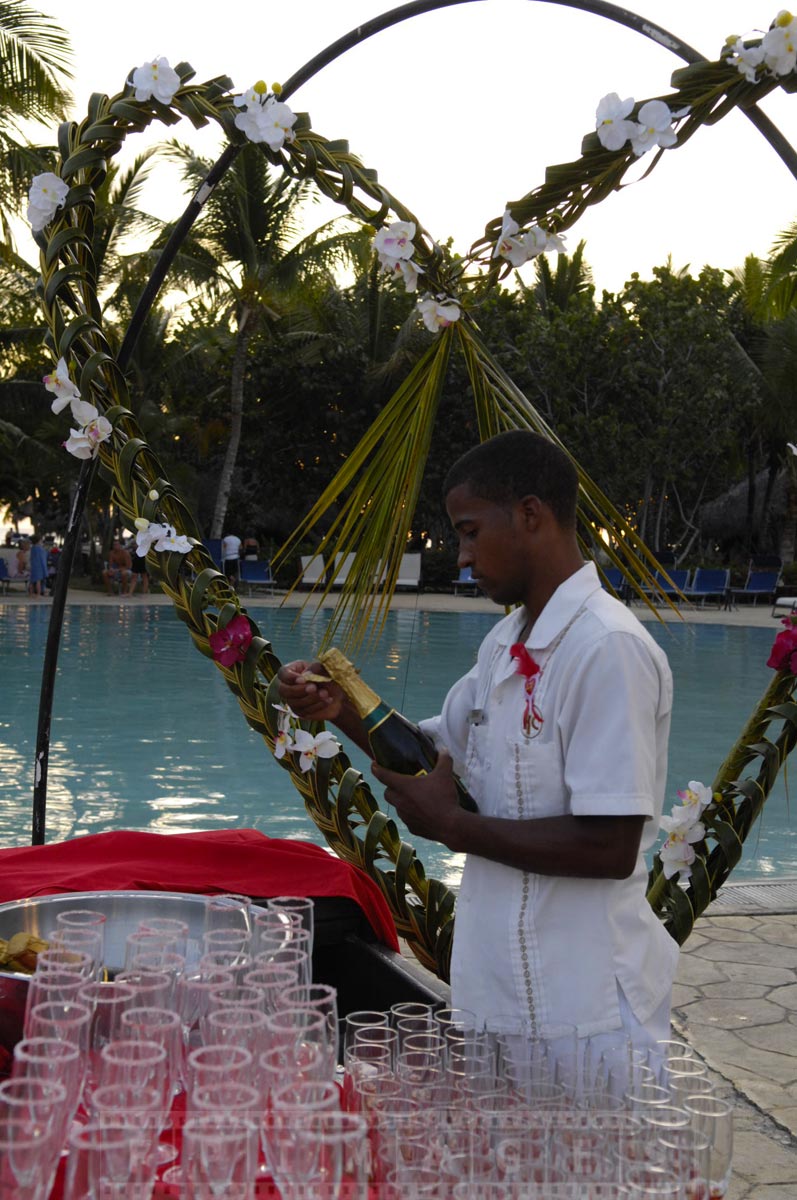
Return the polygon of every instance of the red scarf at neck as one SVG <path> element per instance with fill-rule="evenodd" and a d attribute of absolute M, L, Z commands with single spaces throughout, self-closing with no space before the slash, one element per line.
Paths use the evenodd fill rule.
<path fill-rule="evenodd" d="M 524 688 L 526 696 L 522 721 L 523 732 L 527 737 L 539 732 L 543 724 L 543 716 L 534 701 L 534 693 L 540 672 L 540 667 L 530 654 L 524 643 L 518 642 L 510 646 L 510 656 L 516 660 L 516 671 L 525 678 Z"/>

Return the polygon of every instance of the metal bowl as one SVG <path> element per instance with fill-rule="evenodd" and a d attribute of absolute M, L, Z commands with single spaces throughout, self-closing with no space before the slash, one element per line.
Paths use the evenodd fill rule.
<path fill-rule="evenodd" d="M 109 891 L 60 894 L 32 898 L 0 904 L 0 938 L 7 940 L 17 933 L 26 932 L 48 939 L 54 930 L 58 913 L 72 909 L 92 909 L 105 914 L 105 965 L 112 976 L 124 967 L 126 937 L 138 929 L 141 922 L 156 917 L 169 917 L 181 920 L 188 926 L 188 961 L 199 957 L 209 902 L 230 906 L 230 922 L 251 930 L 250 917 L 234 900 L 219 896 L 211 897 L 195 894 L 152 891 Z M 3 1047 L 9 1052 L 21 1038 L 29 976 L 0 970 L 0 1059 Z"/>

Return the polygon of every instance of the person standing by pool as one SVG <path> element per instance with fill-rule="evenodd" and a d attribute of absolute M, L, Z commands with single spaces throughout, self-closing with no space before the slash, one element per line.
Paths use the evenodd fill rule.
<path fill-rule="evenodd" d="M 21 541 L 16 557 L 16 575 L 19 579 L 28 577 L 30 568 L 30 561 L 31 541 L 26 538 Z"/>
<path fill-rule="evenodd" d="M 453 1005 L 475 1012 L 477 1022 L 542 1036 L 560 1024 L 574 1025 L 580 1038 L 623 1030 L 642 1047 L 668 1036 L 671 991 L 679 950 L 646 901 L 645 850 L 655 842 L 663 805 L 673 682 L 665 655 L 629 610 L 602 589 L 594 564 L 583 562 L 576 537 L 577 474 L 566 453 L 535 433 L 517 431 L 498 435 L 470 451 L 451 467 L 445 485 L 446 509 L 459 538 L 458 567 L 470 566 L 478 587 L 496 603 L 516 607 L 484 638 L 475 667 L 450 689 L 440 716 L 421 723 L 441 751 L 436 767 L 426 776 L 404 776 L 373 764 L 372 771 L 409 830 L 467 856 L 457 904 L 451 975 Z M 332 721 L 367 752 L 368 746 L 360 720 L 337 685 L 313 684 L 302 679 L 309 663 L 295 662 L 280 668 L 281 696 L 301 718 Z M 480 810 L 466 813 L 458 804 L 451 770 L 456 768 Z"/>
<path fill-rule="evenodd" d="M 231 584 L 236 584 L 239 574 L 239 563 L 241 552 L 241 540 L 237 535 L 227 534 L 222 538 L 221 547 L 222 570 Z"/>
<path fill-rule="evenodd" d="M 129 595 L 131 590 L 132 572 L 132 561 L 129 552 L 123 545 L 121 540 L 116 539 L 113 544 L 106 567 L 102 572 L 106 593 L 111 596 L 114 582 L 118 584 L 120 596 Z"/>
<path fill-rule="evenodd" d="M 47 553 L 41 543 L 41 539 L 39 535 L 34 534 L 31 539 L 31 544 L 29 564 L 29 574 L 28 591 L 29 595 L 44 596 L 48 578 L 48 568 Z"/>

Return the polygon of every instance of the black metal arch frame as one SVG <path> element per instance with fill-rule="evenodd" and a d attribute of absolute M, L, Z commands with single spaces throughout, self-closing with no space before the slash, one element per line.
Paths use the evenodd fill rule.
<path fill-rule="evenodd" d="M 37 730 L 32 826 L 32 844 L 43 844 L 45 835 L 46 797 L 52 707 L 56 670 L 67 590 L 85 506 L 96 469 L 96 460 L 86 460 L 81 468 L 65 537 L 60 566 L 55 582 L 52 608 L 44 659 Z M 198 217 L 210 194 L 240 152 L 241 146 L 230 145 L 224 150 L 187 206 L 159 257 L 149 281 L 143 291 L 124 338 L 117 360 L 122 371 L 127 368 L 140 332 L 180 246 Z M 351 49 L 388 28 L 431 11 L 485 0 L 413 0 L 364 23 L 330 44 L 292 75 L 283 85 L 281 99 L 285 100 L 328 65 Z M 603 0 L 532 0 L 582 11 L 611 20 L 661 45 L 689 64 L 708 61 L 705 57 L 681 39 L 643 16 Z M 778 128 L 755 104 L 742 111 L 775 150 L 793 176 L 797 179 L 797 152 Z"/>

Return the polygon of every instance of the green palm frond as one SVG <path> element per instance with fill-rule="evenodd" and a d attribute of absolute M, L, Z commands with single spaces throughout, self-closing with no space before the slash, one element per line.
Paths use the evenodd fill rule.
<path fill-rule="evenodd" d="M 0 107 L 6 127 L 29 120 L 48 121 L 65 113 L 71 98 L 59 77 L 71 79 L 71 48 L 68 36 L 51 18 L 38 12 L 22 0 L 0 0 Z"/>
<path fill-rule="evenodd" d="M 334 547 L 341 556 L 355 551 L 356 557 L 325 635 L 324 644 L 328 645 L 343 622 L 347 622 L 345 646 L 357 647 L 373 623 L 372 634 L 377 636 L 387 617 L 422 480 L 454 333 L 452 328 L 441 333 L 411 371 L 286 545 L 277 553 L 276 562 L 291 552 L 323 514 L 339 503 L 338 511 L 317 549 L 320 555 Z M 328 592 L 334 581 L 334 572 L 324 593 Z"/>
<path fill-rule="evenodd" d="M 777 320 L 784 318 L 797 307 L 797 273 L 774 278 L 770 277 L 770 281 L 767 296 L 769 311 L 772 319 Z"/>
<path fill-rule="evenodd" d="M 558 311 L 564 312 L 573 298 L 591 289 L 593 285 L 592 271 L 584 259 L 586 243 L 582 239 L 572 255 L 558 254 L 556 268 L 553 272 L 546 255 L 539 255 L 535 261 L 537 283 L 533 291 L 542 312 L 548 314 Z"/>
<path fill-rule="evenodd" d="M 430 447 L 432 430 L 452 344 L 463 352 L 474 396 L 481 439 L 506 429 L 521 428 L 534 429 L 569 453 L 552 429 L 494 358 L 472 322 L 465 317 L 441 333 L 418 361 L 333 480 L 274 560 L 278 563 L 300 544 L 323 517 L 336 513 L 316 552 L 322 555 L 334 547 L 339 555 L 357 554 L 329 623 L 325 645 L 345 623 L 345 645 L 357 647 L 373 621 L 374 636 L 382 629 L 392 597 Z M 673 612 L 679 611 L 657 584 L 654 575 L 658 564 L 653 554 L 589 475 L 575 462 L 580 484 L 580 543 L 585 554 L 593 559 L 599 549 L 607 554 L 652 613 L 658 616 L 657 604 L 665 601 Z M 611 533 L 610 545 L 605 545 L 601 534 Z M 334 582 L 334 573 L 323 593 L 328 594 Z"/>
<path fill-rule="evenodd" d="M 153 161 L 159 154 L 159 147 L 154 146 L 147 149 L 127 168 L 123 170 L 111 163 L 105 179 L 97 191 L 94 227 L 93 252 L 98 273 L 102 279 L 119 272 L 124 239 L 136 237 L 152 239 L 163 227 L 162 221 L 142 211 L 139 206 L 143 189 L 147 181 Z"/>
<path fill-rule="evenodd" d="M 775 236 L 770 252 L 770 262 L 774 274 L 789 273 L 797 271 L 797 221 L 793 223 Z"/>

